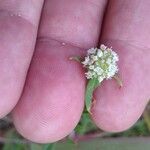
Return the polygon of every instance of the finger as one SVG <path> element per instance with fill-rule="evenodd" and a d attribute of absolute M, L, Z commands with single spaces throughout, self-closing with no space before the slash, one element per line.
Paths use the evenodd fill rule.
<path fill-rule="evenodd" d="M 85 80 L 83 77 L 83 71 L 78 63 L 69 60 L 69 57 L 74 56 L 83 55 L 84 49 L 97 45 L 100 31 L 99 27 L 101 24 L 105 3 L 107 1 L 100 0 L 96 0 L 92 2 L 76 0 L 72 1 L 68 0 L 63 0 L 59 1 L 55 0 L 47 0 L 44 7 L 39 35 L 39 39 L 37 42 L 37 48 L 32 61 L 26 84 L 25 89 L 20 102 L 16 107 L 13 113 L 13 120 L 18 131 L 25 137 L 33 141 L 42 143 L 47 142 L 54 142 L 66 136 L 74 129 L 80 118 L 83 109 L 84 99 Z"/>
<path fill-rule="evenodd" d="M 109 131 L 121 131 L 126 129 L 133 125 L 141 115 L 150 97 L 150 78 L 149 80 L 150 72 L 149 68 L 150 64 L 150 53 L 149 49 L 150 33 L 150 22 L 149 18 L 150 8 L 150 1 L 146 0 L 144 2 L 139 0 L 130 1 L 128 0 L 110 0 L 107 10 L 107 14 L 105 19 L 102 36 L 101 38 L 101 42 L 113 47 L 115 51 L 119 54 L 120 59 L 119 64 L 120 71 L 120 75 L 123 81 L 123 86 L 120 90 L 114 80 L 105 81 L 101 88 L 96 91 L 95 96 L 97 101 L 92 110 L 93 115 L 93 119 L 98 126 L 103 129 Z"/>
<path fill-rule="evenodd" d="M 0 35 L 1 33 L 0 40 L 0 95 L 0 117 L 4 116 L 11 111 L 16 104 L 20 96 L 23 87 L 26 74 L 30 61 L 34 47 L 36 36 L 39 17 L 42 4 L 42 0 L 25 0 L 19 1 L 21 0 L 17 0 L 9 1 L 11 0 L 6 0 L 4 1 L 0 1 Z"/>

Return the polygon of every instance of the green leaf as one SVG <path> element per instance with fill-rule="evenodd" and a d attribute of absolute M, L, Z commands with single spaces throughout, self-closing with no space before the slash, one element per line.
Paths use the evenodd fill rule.
<path fill-rule="evenodd" d="M 54 150 L 56 148 L 54 148 L 56 143 L 50 143 L 52 144 L 48 144 L 44 145 L 44 146 L 43 150 Z"/>
<path fill-rule="evenodd" d="M 22 144 L 18 144 L 14 143 L 15 144 L 10 143 L 12 144 L 8 143 L 5 143 L 5 144 L 2 149 L 3 150 L 27 150 L 26 145 Z"/>
<path fill-rule="evenodd" d="M 32 143 L 29 145 L 30 149 L 31 150 L 42 150 L 42 148 L 40 144 Z"/>
<path fill-rule="evenodd" d="M 79 56 L 74 56 L 69 58 L 70 60 L 74 60 L 81 63 L 82 62 L 82 58 Z"/>
<path fill-rule="evenodd" d="M 94 91 L 100 84 L 97 78 L 92 78 L 94 79 L 90 79 L 87 84 L 85 96 L 85 102 L 87 111 L 90 113 L 90 111 L 92 104 L 93 93 Z"/>
<path fill-rule="evenodd" d="M 68 137 L 66 141 L 68 144 L 75 144 L 75 142 L 73 141 L 74 140 Z"/>
<path fill-rule="evenodd" d="M 87 133 L 88 132 L 97 130 L 97 127 L 96 126 L 91 119 L 89 113 L 86 111 L 84 111 L 82 115 L 79 123 L 75 129 L 75 132 L 79 135 L 83 135 Z"/>
<path fill-rule="evenodd" d="M 116 75 L 113 77 L 116 81 L 117 83 L 121 88 L 123 86 L 123 82 L 122 81 L 119 77 L 120 76 Z"/>
<path fill-rule="evenodd" d="M 148 129 L 149 129 L 149 133 L 150 131 L 150 100 L 149 98 L 149 102 L 146 108 L 145 109 L 144 114 L 143 112 L 143 117 Z"/>
<path fill-rule="evenodd" d="M 21 143 L 18 141 L 22 139 L 18 139 L 20 138 L 17 133 L 16 133 L 14 129 L 10 129 L 10 131 L 9 129 L 5 135 L 5 137 L 6 141 L 4 143 L 2 148 L 0 148 L 0 149 L 5 150 L 28 150 L 28 145 L 26 144 Z"/>

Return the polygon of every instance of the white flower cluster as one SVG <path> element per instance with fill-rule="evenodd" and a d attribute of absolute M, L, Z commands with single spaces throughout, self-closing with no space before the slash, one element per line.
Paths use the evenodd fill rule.
<path fill-rule="evenodd" d="M 87 79 L 91 79 L 96 78 L 101 82 L 105 79 L 111 79 L 118 71 L 117 61 L 119 61 L 119 58 L 116 52 L 113 51 L 112 48 L 109 48 L 104 45 L 101 45 L 99 49 L 97 48 L 92 48 L 88 50 L 88 53 L 85 59 L 82 63 L 87 70 L 86 75 Z"/>

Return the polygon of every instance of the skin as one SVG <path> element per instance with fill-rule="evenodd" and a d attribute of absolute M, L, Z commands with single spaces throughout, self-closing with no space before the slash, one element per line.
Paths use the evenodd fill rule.
<path fill-rule="evenodd" d="M 150 4 L 149 0 L 142 1 L 138 0 L 131 1 L 127 0 L 91 0 L 44 0 L 6 0 L 0 2 L 0 29 L 1 33 L 0 42 L 0 72 L 1 76 L 0 81 L 0 116 L 1 118 L 11 112 L 12 117 L 16 128 L 24 137 L 35 142 L 42 143 L 58 141 L 69 134 L 75 127 L 79 121 L 84 107 L 84 96 L 86 81 L 84 75 L 84 71 L 81 65 L 68 59 L 70 56 L 79 55 L 84 56 L 88 48 L 95 47 L 102 43 L 113 47 L 115 51 L 119 54 L 120 59 L 119 63 L 120 75 L 123 81 L 123 86 L 120 90 L 114 80 L 104 81 L 101 87 L 96 90 L 94 94 L 96 101 L 91 109 L 92 113 L 91 117 L 98 127 L 111 132 L 123 131 L 133 125 L 141 115 L 150 97 L 150 83 L 149 76 L 150 76 L 149 61 L 150 55 L 149 51 L 150 31 L 149 8 Z"/>

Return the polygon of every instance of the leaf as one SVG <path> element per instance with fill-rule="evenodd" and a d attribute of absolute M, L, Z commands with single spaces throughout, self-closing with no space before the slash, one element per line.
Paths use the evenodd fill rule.
<path fill-rule="evenodd" d="M 124 86 L 123 85 L 123 82 L 122 81 L 118 75 L 116 75 L 112 78 L 114 78 L 120 87 Z"/>
<path fill-rule="evenodd" d="M 44 146 L 43 150 L 54 150 L 55 144 L 57 143 L 50 143 L 52 144 L 48 144 L 44 145 Z"/>
<path fill-rule="evenodd" d="M 83 135 L 87 133 L 88 132 L 97 130 L 97 128 L 95 124 L 93 122 L 90 117 L 89 112 L 85 111 L 84 111 L 82 115 L 79 123 L 75 129 L 75 132 L 79 135 Z"/>
<path fill-rule="evenodd" d="M 146 108 L 145 109 L 144 114 L 143 112 L 143 117 L 146 124 L 150 132 L 150 99 L 149 102 Z"/>
<path fill-rule="evenodd" d="M 15 144 L 17 143 L 14 144 L 10 143 L 12 144 L 8 143 L 5 143 L 4 148 L 3 146 L 2 150 L 27 150 L 26 145 L 22 144 Z"/>
<path fill-rule="evenodd" d="M 82 58 L 79 56 L 74 56 L 69 58 L 70 60 L 74 60 L 81 63 L 82 62 Z"/>
<path fill-rule="evenodd" d="M 94 91 L 100 84 L 97 78 L 94 78 L 89 80 L 86 88 L 85 99 L 85 103 L 87 111 L 90 113 L 90 111 L 92 103 L 93 93 Z"/>
<path fill-rule="evenodd" d="M 73 141 L 74 140 L 68 137 L 66 141 L 68 144 L 75 144 L 75 142 Z"/>
<path fill-rule="evenodd" d="M 42 148 L 40 144 L 32 143 L 29 145 L 30 149 L 31 150 L 42 150 Z"/>
<path fill-rule="evenodd" d="M 2 150 L 28 150 L 28 145 L 27 144 L 23 144 L 19 142 L 20 139 L 18 138 L 20 138 L 18 134 L 16 133 L 14 129 L 9 129 L 11 130 L 8 130 L 5 136 L 6 142 L 5 140 L 2 148 Z"/>

